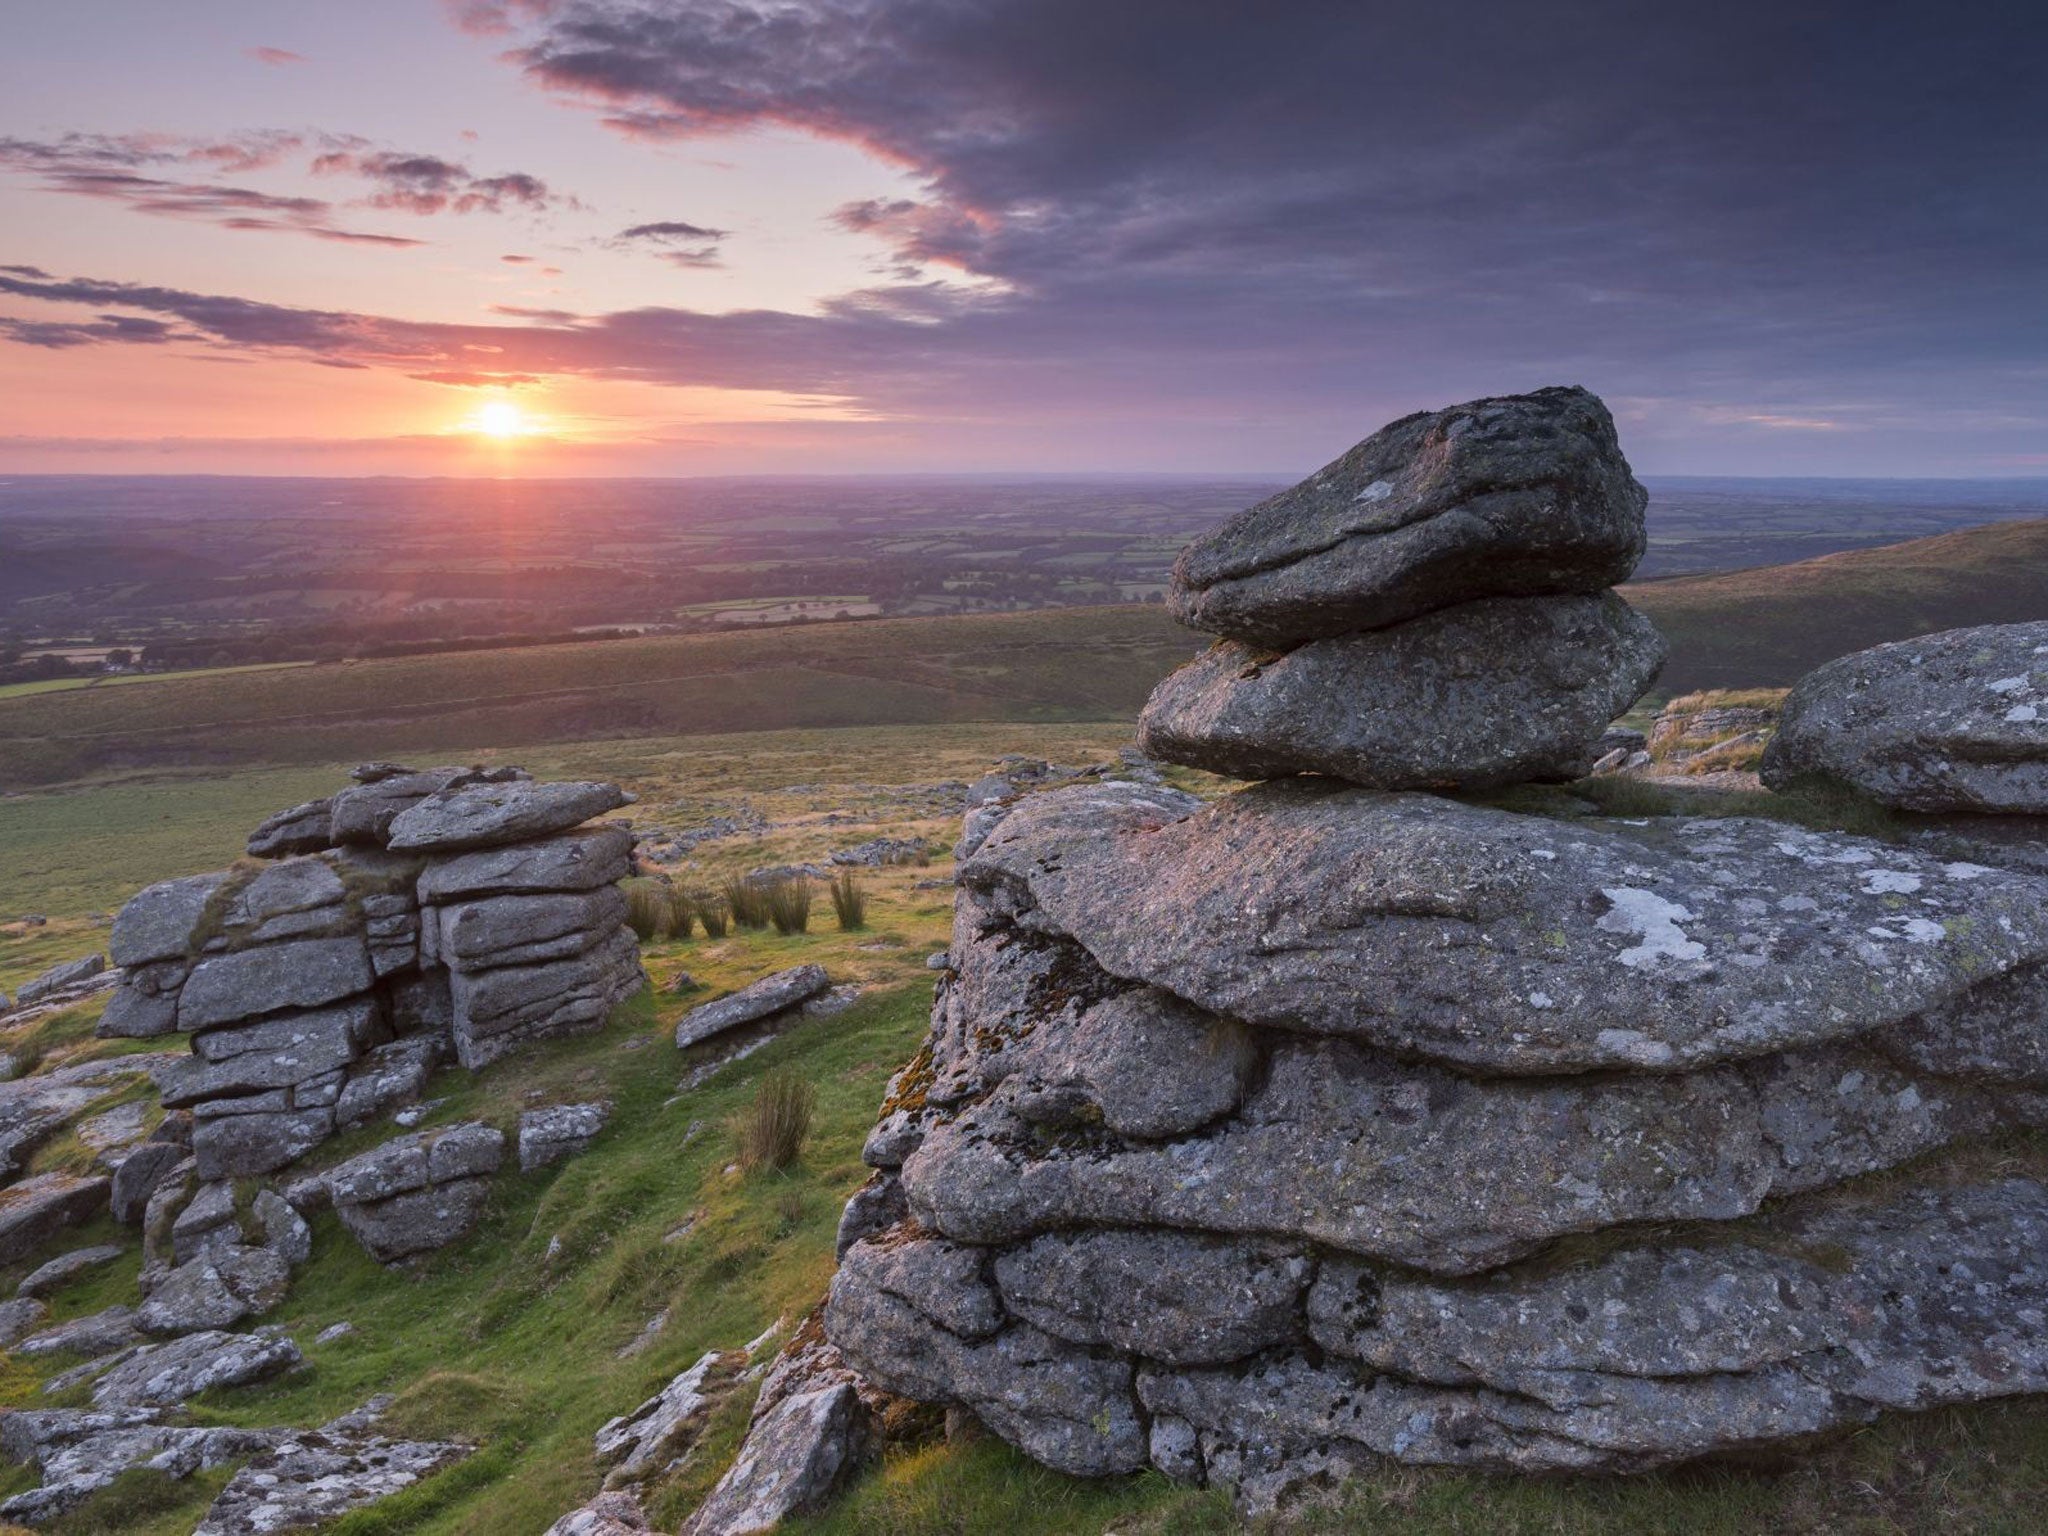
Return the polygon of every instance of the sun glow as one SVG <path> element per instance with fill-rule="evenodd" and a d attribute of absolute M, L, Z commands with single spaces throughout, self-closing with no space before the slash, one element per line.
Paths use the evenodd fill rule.
<path fill-rule="evenodd" d="M 500 440 L 508 440 L 526 435 L 534 430 L 535 424 L 519 405 L 509 400 L 490 400 L 479 405 L 467 422 L 468 429 L 483 436 Z"/>

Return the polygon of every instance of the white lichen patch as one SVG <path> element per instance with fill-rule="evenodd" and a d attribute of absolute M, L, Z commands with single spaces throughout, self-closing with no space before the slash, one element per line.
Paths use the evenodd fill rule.
<path fill-rule="evenodd" d="M 1996 872 L 1992 868 L 1964 861 L 1943 864 L 1942 871 L 1948 878 L 1960 881 L 1971 881 Z"/>
<path fill-rule="evenodd" d="M 1690 939 L 1678 923 L 1697 920 L 1697 913 L 1654 892 L 1643 888 L 1622 886 L 1603 889 L 1602 893 L 1613 905 L 1595 924 L 1602 931 L 1634 936 L 1640 941 L 1615 955 L 1618 962 L 1631 968 L 1647 967 L 1661 960 L 1689 961 L 1704 958 L 1705 945 Z"/>
<path fill-rule="evenodd" d="M 1921 876 L 1909 872 L 1879 869 L 1865 872 L 1861 880 L 1866 894 L 1914 894 L 1922 888 Z"/>
<path fill-rule="evenodd" d="M 2037 706 L 2031 704 L 2015 705 L 2007 711 L 2002 718 L 2006 723 L 2033 723 L 2040 719 Z"/>
<path fill-rule="evenodd" d="M 1393 483 L 1383 480 L 1376 480 L 1356 493 L 1353 498 L 1354 503 L 1374 504 L 1385 500 L 1394 495 Z"/>

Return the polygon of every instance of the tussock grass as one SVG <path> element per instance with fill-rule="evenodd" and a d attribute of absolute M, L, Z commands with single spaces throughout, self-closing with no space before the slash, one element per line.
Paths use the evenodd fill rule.
<path fill-rule="evenodd" d="M 691 936 L 694 924 L 694 906 L 687 892 L 672 884 L 664 884 L 662 888 L 664 899 L 664 913 L 663 934 L 671 940 L 686 940 Z"/>
<path fill-rule="evenodd" d="M 664 889 L 655 881 L 637 880 L 626 884 L 624 888 L 627 903 L 626 922 L 643 946 L 663 935 L 667 923 L 668 905 Z"/>
<path fill-rule="evenodd" d="M 1712 708 L 1744 708 L 1774 711 L 1781 709 L 1789 690 L 1784 688 L 1712 688 L 1692 691 L 1670 699 L 1663 709 L 1670 713 L 1694 712 Z"/>
<path fill-rule="evenodd" d="M 866 927 L 867 907 L 866 893 L 854 871 L 848 867 L 835 874 L 830 886 L 830 897 L 839 928 L 843 931 L 857 930 Z"/>
<path fill-rule="evenodd" d="M 817 1090 L 793 1067 L 782 1067 L 765 1074 L 747 1108 L 737 1117 L 734 1128 L 738 1147 L 738 1160 L 743 1172 L 782 1171 L 796 1164 L 809 1137 L 817 1105 Z"/>
<path fill-rule="evenodd" d="M 707 938 L 717 940 L 726 937 L 731 919 L 731 910 L 727 898 L 720 892 L 707 889 L 692 891 L 688 897 L 689 908 L 703 928 Z"/>
<path fill-rule="evenodd" d="M 759 930 L 767 928 L 770 921 L 765 884 L 734 875 L 726 878 L 721 885 L 722 898 L 735 926 L 742 929 Z"/>
<path fill-rule="evenodd" d="M 812 904 L 812 893 L 809 880 L 799 877 L 767 881 L 760 887 L 763 910 L 777 933 L 787 936 L 807 932 Z"/>

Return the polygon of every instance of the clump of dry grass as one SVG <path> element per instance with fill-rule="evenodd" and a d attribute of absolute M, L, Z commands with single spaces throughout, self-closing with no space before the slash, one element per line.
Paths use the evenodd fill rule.
<path fill-rule="evenodd" d="M 662 887 L 664 903 L 664 929 L 668 937 L 675 940 L 687 939 L 691 936 L 694 924 L 694 907 L 689 894 L 679 887 L 671 884 Z"/>
<path fill-rule="evenodd" d="M 761 899 L 767 917 L 778 934 L 791 935 L 807 931 L 812 901 L 810 881 L 800 877 L 768 881 L 761 886 Z"/>
<path fill-rule="evenodd" d="M 843 869 L 836 874 L 830 886 L 830 897 L 839 928 L 844 931 L 858 930 L 866 927 L 867 895 L 851 868 Z"/>
<path fill-rule="evenodd" d="M 707 939 L 721 939 L 726 936 L 731 918 L 731 912 L 728 900 L 721 892 L 706 889 L 700 889 L 689 893 L 688 903 L 697 920 L 703 926 Z"/>
<path fill-rule="evenodd" d="M 625 921 L 642 944 L 652 942 L 663 930 L 667 921 L 668 905 L 665 892 L 657 883 L 650 881 L 635 881 L 624 886 L 627 905 Z"/>
<path fill-rule="evenodd" d="M 728 876 L 722 884 L 722 894 L 733 923 L 741 929 L 763 929 L 769 925 L 769 915 L 765 898 L 765 886 L 740 876 Z"/>
<path fill-rule="evenodd" d="M 779 1171 L 795 1165 L 810 1134 L 817 1098 L 815 1087 L 792 1067 L 778 1067 L 764 1075 L 750 1104 L 737 1115 L 734 1125 L 740 1167 L 749 1174 L 765 1169 Z"/>

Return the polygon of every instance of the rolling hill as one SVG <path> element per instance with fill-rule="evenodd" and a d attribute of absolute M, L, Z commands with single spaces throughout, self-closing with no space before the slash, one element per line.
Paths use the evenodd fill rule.
<path fill-rule="evenodd" d="M 819 624 L 728 634 L 647 637 L 613 642 L 168 677 L 122 688 L 89 688 L 0 699 L 0 789 L 17 790 L 113 774 L 437 755 L 542 743 L 868 725 L 952 724 L 968 721 L 1115 721 L 1133 719 L 1155 681 L 1205 644 L 1152 606 L 1041 610 L 1010 614 Z M 1784 685 L 1829 658 L 1879 642 L 1961 625 L 2048 617 L 2048 520 L 2000 523 L 1899 544 L 1730 573 L 1638 583 L 1626 592 L 1669 636 L 1674 654 L 1658 686 L 1666 694 L 1704 687 Z"/>

